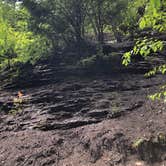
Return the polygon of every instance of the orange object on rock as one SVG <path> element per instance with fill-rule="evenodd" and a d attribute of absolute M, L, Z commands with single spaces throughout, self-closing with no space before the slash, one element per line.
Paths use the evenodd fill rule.
<path fill-rule="evenodd" d="M 18 93 L 18 98 L 20 98 L 24 95 L 23 94 L 20 90 Z"/>

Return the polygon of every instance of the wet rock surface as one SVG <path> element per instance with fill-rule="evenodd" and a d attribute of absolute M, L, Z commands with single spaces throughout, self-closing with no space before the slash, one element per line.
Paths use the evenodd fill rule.
<path fill-rule="evenodd" d="M 13 128 L 16 130 L 25 130 L 30 128 L 37 129 L 48 130 L 63 129 L 75 128 L 77 127 L 100 122 L 104 120 L 120 116 L 126 112 L 137 110 L 138 108 L 142 107 L 148 94 L 155 91 L 156 88 L 164 82 L 163 78 L 159 76 L 149 79 L 144 78 L 142 75 L 129 75 L 125 74 L 117 77 L 115 76 L 96 77 L 94 78 L 88 78 L 80 80 L 79 78 L 71 78 L 71 79 L 48 85 L 40 86 L 41 87 L 23 89 L 19 90 L 23 93 L 23 95 L 21 103 L 17 103 L 17 109 L 13 101 L 17 96 L 17 91 L 6 92 L 2 91 L 0 96 L 1 102 L 1 108 L 2 112 L 7 113 L 13 117 L 12 109 L 15 114 L 13 119 L 4 121 L 8 124 L 9 131 Z"/>
<path fill-rule="evenodd" d="M 43 82 L 37 81 L 41 83 L 37 86 L 30 86 L 22 88 L 3 90 L 0 93 L 0 105 L 1 111 L 0 122 L 0 165 L 9 166 L 13 163 L 16 165 L 29 165 L 42 166 L 46 165 L 50 166 L 73 165 L 77 166 L 94 165 L 99 166 L 116 165 L 133 164 L 128 161 L 131 154 L 135 155 L 131 147 L 133 139 L 159 131 L 166 132 L 166 125 L 165 121 L 160 119 L 166 116 L 165 112 L 162 111 L 159 113 L 150 112 L 151 106 L 147 105 L 147 95 L 156 92 L 160 86 L 165 83 L 166 78 L 160 75 L 147 79 L 141 74 L 115 74 L 85 77 L 71 76 L 61 78 L 46 70 L 44 75 L 51 75 Z M 23 95 L 19 101 L 17 95 L 19 90 Z M 157 104 L 153 107 L 160 110 L 165 108 L 161 107 Z M 130 161 L 136 161 L 135 159 Z"/>

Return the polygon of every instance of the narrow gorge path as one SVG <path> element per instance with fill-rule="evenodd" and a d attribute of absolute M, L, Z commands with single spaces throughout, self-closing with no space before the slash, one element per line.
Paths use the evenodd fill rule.
<path fill-rule="evenodd" d="M 56 76 L 48 69 L 42 78 L 44 83 L 39 86 L 33 86 L 21 88 L 4 90 L 1 90 L 0 97 L 1 112 L 0 135 L 0 166 L 16 166 L 32 165 L 39 166 L 86 166 L 90 165 L 101 166 L 120 165 L 124 166 L 124 163 L 133 166 L 137 161 L 137 157 L 131 159 L 135 154 L 131 148 L 132 142 L 137 139 L 142 137 L 149 138 L 150 134 L 166 133 L 166 119 L 165 104 L 160 102 L 153 103 L 147 99 L 147 95 L 155 93 L 165 83 L 166 78 L 160 75 L 150 78 L 145 78 L 143 74 L 114 74 L 99 76 L 80 77 L 76 76 L 67 76 L 63 78 L 56 79 Z M 17 101 L 17 94 L 19 90 L 23 94 L 21 101 Z M 141 166 L 145 166 L 143 162 Z"/>

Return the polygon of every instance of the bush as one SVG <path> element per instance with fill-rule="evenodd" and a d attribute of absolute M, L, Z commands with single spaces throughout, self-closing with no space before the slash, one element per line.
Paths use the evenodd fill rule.
<path fill-rule="evenodd" d="M 0 26 L 1 24 L 0 33 L 0 68 L 8 66 L 9 68 L 14 65 L 18 63 L 24 63 L 29 62 L 33 64 L 40 59 L 48 54 L 49 50 L 51 49 L 51 45 L 47 38 L 43 36 L 34 34 L 34 33 L 29 30 L 29 22 L 30 16 L 28 12 L 23 8 L 17 9 L 14 8 L 14 6 L 4 3 L 0 2 Z M 15 19 L 12 18 L 14 17 Z"/>
<path fill-rule="evenodd" d="M 84 59 L 82 59 L 79 63 L 80 66 L 88 70 L 93 70 L 97 71 L 106 72 L 108 73 L 112 71 L 116 71 L 120 70 L 122 66 L 121 63 L 121 55 L 113 52 L 111 54 L 107 55 L 101 54 L 93 55 Z"/>

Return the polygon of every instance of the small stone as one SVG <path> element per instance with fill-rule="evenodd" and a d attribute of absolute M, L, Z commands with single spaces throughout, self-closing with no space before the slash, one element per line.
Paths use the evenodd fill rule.
<path fill-rule="evenodd" d="M 145 165 L 141 162 L 137 162 L 136 161 L 135 166 L 143 166 Z"/>
<path fill-rule="evenodd" d="M 162 112 L 162 110 L 160 110 L 159 109 L 158 114 L 161 114 Z"/>
<path fill-rule="evenodd" d="M 142 117 L 144 117 L 144 114 L 139 115 Z"/>

